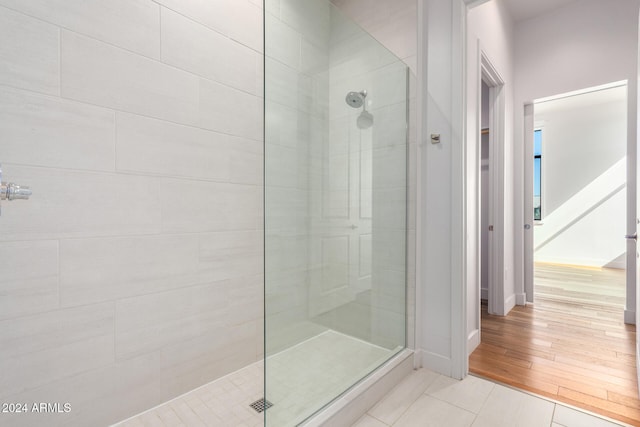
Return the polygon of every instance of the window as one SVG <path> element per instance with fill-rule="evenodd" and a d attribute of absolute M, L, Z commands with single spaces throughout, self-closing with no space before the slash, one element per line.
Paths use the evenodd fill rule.
<path fill-rule="evenodd" d="M 541 180 L 541 165 L 542 143 L 542 129 L 538 129 L 534 131 L 534 204 L 533 202 L 534 210 L 534 220 L 540 221 L 542 218 L 542 210 L 541 187 L 542 189 Z"/>

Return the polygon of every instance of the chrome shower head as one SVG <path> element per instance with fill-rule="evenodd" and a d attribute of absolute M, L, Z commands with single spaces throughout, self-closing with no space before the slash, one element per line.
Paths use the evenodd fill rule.
<path fill-rule="evenodd" d="M 373 124 L 373 115 L 367 111 L 365 102 L 367 95 L 367 90 L 363 90 L 359 92 L 352 91 L 348 93 L 345 100 L 348 105 L 353 108 L 358 108 L 362 107 L 363 109 L 357 119 L 357 124 L 358 128 L 362 129 L 366 129 L 370 128 Z"/>
<path fill-rule="evenodd" d="M 365 110 L 364 109 L 358 117 L 356 123 L 358 128 L 362 130 L 367 129 L 372 127 L 374 122 L 374 119 L 372 114 Z"/>
<path fill-rule="evenodd" d="M 363 106 L 365 99 L 367 95 L 367 92 L 368 91 L 364 90 L 360 92 L 349 92 L 346 96 L 345 100 L 347 104 L 353 108 L 359 108 Z"/>

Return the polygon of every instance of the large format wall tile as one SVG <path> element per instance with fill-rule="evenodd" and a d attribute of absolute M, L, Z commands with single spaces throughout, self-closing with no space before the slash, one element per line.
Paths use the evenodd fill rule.
<path fill-rule="evenodd" d="M 280 1 L 280 13 L 282 21 L 298 32 L 302 34 L 304 38 L 325 49 L 329 48 L 329 37 L 331 34 L 331 9 L 327 6 L 325 2 L 314 0 L 302 0 L 290 1 Z"/>
<path fill-rule="evenodd" d="M 160 26 L 159 5 L 151 1 L 145 0 L 45 0 L 0 0 L 0 4 L 59 26 L 127 49 L 149 57 L 159 58 L 160 50 Z"/>
<path fill-rule="evenodd" d="M 258 275 L 263 273 L 263 234 L 261 230 L 251 230 L 249 231 L 225 231 L 214 233 L 201 233 L 199 237 L 199 270 L 205 279 L 210 282 L 228 279 Z"/>
<path fill-rule="evenodd" d="M 213 30 L 168 9 L 162 8 L 162 61 L 198 75 L 241 90 L 250 92 L 257 95 L 257 71 L 259 54 L 253 50 Z"/>
<path fill-rule="evenodd" d="M 67 414 L 30 414 L 26 417 L 3 416 L 1 422 L 16 426 L 109 425 L 258 360 L 262 352 L 263 280 L 263 151 L 262 16 L 260 0 L 0 0 L 0 133 L 5 139 L 2 176 L 34 190 L 30 200 L 3 204 L 0 256 L 7 264 L 0 279 L 0 396 L 5 401 L 71 402 L 73 411 Z"/>
<path fill-rule="evenodd" d="M 259 52 L 262 51 L 262 9 L 247 0 L 157 0 L 157 2 L 169 9 L 173 10 L 233 39 Z"/>
<path fill-rule="evenodd" d="M 169 9 L 179 13 L 225 35 L 229 33 L 231 27 L 234 23 L 231 19 L 233 7 L 233 2 L 226 0 L 157 0 L 155 1 Z M 247 1 L 245 0 L 235 0 L 238 1 Z"/>
<path fill-rule="evenodd" d="M 231 137 L 227 135 L 141 116 L 124 113 L 117 113 L 117 166 L 118 170 L 170 176 L 177 176 L 211 180 L 224 182 L 228 181 L 231 173 L 231 162 L 232 146 Z"/>
<path fill-rule="evenodd" d="M 200 79 L 200 126 L 204 128 L 233 135 L 257 140 L 261 140 L 263 135 L 263 99 L 256 96 L 212 81 Z"/>
<path fill-rule="evenodd" d="M 60 170 L 56 169 L 3 165 L 3 173 L 13 181 L 23 185 L 30 185 L 33 193 L 29 201 L 15 201 L 3 206 L 2 219 L 3 231 L 0 235 L 0 240 L 33 239 L 45 239 L 65 237 L 79 237 L 135 234 L 156 232 L 160 231 L 160 203 L 158 181 L 154 178 L 142 176 Z"/>
<path fill-rule="evenodd" d="M 330 0 L 346 15 L 355 20 L 358 24 L 382 43 L 397 56 L 402 59 L 415 55 L 417 49 L 416 24 L 417 2 L 413 0 L 378 0 L 375 8 L 369 7 L 368 0 Z"/>
<path fill-rule="evenodd" d="M 262 9 L 246 1 L 239 0 L 231 3 L 232 6 L 230 18 L 234 25 L 231 25 L 228 31 L 228 35 L 233 39 L 259 52 L 263 52 L 263 16 Z"/>
<path fill-rule="evenodd" d="M 256 230 L 262 228 L 262 188 L 257 186 L 171 179 L 166 178 L 161 180 L 162 192 L 162 228 L 164 232 L 200 232 L 230 230 Z"/>
<path fill-rule="evenodd" d="M 0 60 L 0 84 L 50 94 L 58 94 L 60 90 L 59 79 L 60 79 L 59 70 L 60 59 L 59 54 L 60 30 L 54 26 L 4 8 L 0 7 Z"/>
<path fill-rule="evenodd" d="M 226 292 L 229 303 L 227 307 L 227 313 L 225 317 L 227 326 L 232 327 L 245 324 L 248 322 L 254 322 L 261 321 L 263 317 L 263 288 L 264 280 L 261 271 L 259 275 L 237 278 L 227 281 L 227 287 Z"/>
<path fill-rule="evenodd" d="M 242 183 L 258 185 L 262 182 L 262 141 L 239 137 L 126 113 L 117 113 L 117 169 L 121 171 L 132 171 L 147 174 L 191 178 L 223 182 Z"/>
<path fill-rule="evenodd" d="M 225 292 L 225 281 L 205 285 L 151 294 L 120 300 L 116 304 L 116 355 L 119 359 L 126 358 L 156 350 L 217 330 L 223 336 L 226 317 L 226 308 L 229 302 Z"/>
<path fill-rule="evenodd" d="M 44 385 L 51 382 L 86 371 L 108 365 L 114 361 L 114 312 L 113 303 L 56 311 L 27 317 L 7 320 L 0 322 L 0 341 L 4 344 L 0 352 L 0 396 L 6 396 Z"/>
<path fill-rule="evenodd" d="M 300 111 L 309 112 L 309 107 L 310 101 L 317 102 L 312 91 L 312 80 L 307 76 L 298 72 L 296 69 L 270 58 L 266 58 L 265 62 L 265 66 L 268 72 L 269 80 L 267 85 L 265 94 L 269 102 L 275 102 L 287 107 L 293 108 Z"/>
<path fill-rule="evenodd" d="M 196 124 L 198 116 L 198 91 L 199 79 L 191 74 L 107 44 L 63 30 L 61 53 L 61 93 L 63 97 L 124 111 L 145 115 L 184 124 Z"/>
<path fill-rule="evenodd" d="M 2 162 L 63 168 L 113 171 L 115 163 L 115 123 L 113 111 L 62 99 L 19 90 L 0 89 L 0 133 L 2 137 Z"/>
<path fill-rule="evenodd" d="M 233 183 L 245 184 L 262 185 L 264 180 L 263 171 L 263 156 L 264 150 L 262 141 L 238 137 L 230 137 L 231 148 L 231 157 L 230 161 L 231 167 L 229 181 Z"/>
<path fill-rule="evenodd" d="M 268 151 L 269 156 L 265 165 L 267 175 L 269 178 L 269 185 L 272 186 L 294 188 L 304 188 L 308 182 L 309 162 L 306 152 L 301 149 L 287 147 L 281 145 L 269 144 Z"/>
<path fill-rule="evenodd" d="M 267 27 L 270 37 L 265 39 L 266 51 L 266 56 L 270 59 L 278 61 L 294 69 L 298 70 L 301 65 L 301 35 L 292 28 L 268 13 L 265 18 Z M 269 81 L 267 87 L 273 82 Z"/>
<path fill-rule="evenodd" d="M 80 239 L 66 240 L 61 241 L 60 254 L 60 282 L 61 302 L 63 306 L 70 306 L 117 299 L 202 283 L 198 274 L 198 235 L 179 235 L 177 236 L 156 236 Z"/>
<path fill-rule="evenodd" d="M 13 427 L 54 426 L 89 426 L 110 425 L 149 408 L 174 396 L 164 386 L 160 372 L 160 352 L 155 352 L 131 359 L 116 362 L 107 366 L 87 371 L 49 383 L 43 386 L 20 393 L 7 396 L 3 400 L 10 402 L 68 402 L 71 406 L 71 413 L 56 413 L 54 418 L 51 413 L 3 414 L 3 422 Z"/>
<path fill-rule="evenodd" d="M 0 359 L 6 360 L 69 344 L 94 336 L 108 336 L 113 334 L 113 319 L 114 309 L 113 304 L 106 303 L 69 309 L 57 310 L 30 316 L 7 320 L 0 322 L 0 341 L 7 345 L 0 347 Z M 113 355 L 113 350 L 106 353 Z"/>
<path fill-rule="evenodd" d="M 58 242 L 45 240 L 30 242 L 0 242 L 0 259 L 9 268 L 3 268 L 0 278 L 0 319 L 5 319 L 21 315 L 50 310 L 58 306 Z"/>
<path fill-rule="evenodd" d="M 200 385 L 246 366 L 257 359 L 255 344 L 261 332 L 257 327 L 258 321 L 254 321 L 223 329 L 209 329 L 206 334 L 199 335 L 187 340 L 178 342 L 167 347 L 162 350 L 161 377 L 167 388 L 178 393 L 189 391 Z"/>

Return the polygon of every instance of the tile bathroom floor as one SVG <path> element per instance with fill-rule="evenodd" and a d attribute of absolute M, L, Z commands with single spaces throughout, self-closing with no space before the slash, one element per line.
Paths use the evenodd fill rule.
<path fill-rule="evenodd" d="M 227 427 L 256 427 L 264 425 L 264 416 L 251 408 L 250 404 L 261 398 L 264 393 L 263 386 L 263 362 L 258 362 L 203 386 L 143 413 L 115 425 L 112 427 L 211 427 L 216 426 Z"/>
<path fill-rule="evenodd" d="M 319 407 L 330 402 L 333 397 L 345 390 L 352 384 L 377 368 L 401 348 L 387 349 L 332 330 L 327 330 L 284 350 L 269 356 L 266 362 L 269 375 L 267 383 L 267 399 L 275 404 L 268 411 L 269 425 L 281 427 L 292 427 L 311 415 Z M 264 396 L 264 362 L 258 362 L 116 425 L 120 427 L 154 427 L 247 426 L 262 426 L 264 416 L 251 408 L 250 404 Z"/>
<path fill-rule="evenodd" d="M 422 369 L 415 371 L 406 378 L 361 418 L 353 427 L 383 427 L 387 426 L 408 427 L 414 426 L 418 427 L 514 427 L 610 427 L 627 425 L 611 421 L 559 404 L 473 376 L 467 376 L 462 382 Z"/>
<path fill-rule="evenodd" d="M 406 427 L 410 426 L 429 427 L 514 427 L 610 427 L 627 425 L 608 420 L 473 376 L 469 376 L 460 382 L 424 369 L 420 369 L 413 372 L 391 391 L 359 420 L 353 427 Z M 119 427 L 171 427 L 214 426 L 255 427 L 263 425 L 263 417 L 248 406 L 262 396 L 263 364 L 259 362 L 220 379 L 117 425 Z"/>
<path fill-rule="evenodd" d="M 336 395 L 346 390 L 355 382 L 377 368 L 401 349 L 387 349 L 333 330 L 328 330 L 289 348 L 266 358 L 266 398 L 275 405 L 268 410 L 267 417 L 269 426 L 286 427 L 293 427 L 312 415 L 319 408 L 331 402 Z"/>

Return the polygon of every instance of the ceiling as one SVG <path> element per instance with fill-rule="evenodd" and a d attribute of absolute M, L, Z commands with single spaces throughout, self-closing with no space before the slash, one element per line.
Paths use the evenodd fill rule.
<path fill-rule="evenodd" d="M 626 85 L 607 88 L 594 88 L 595 90 L 588 92 L 570 94 L 546 101 L 535 103 L 535 114 L 537 120 L 542 115 L 556 111 L 567 110 L 575 110 L 580 108 L 616 102 L 626 103 L 628 89 Z"/>
<path fill-rule="evenodd" d="M 503 0 L 515 21 L 523 21 L 552 11 L 577 0 Z"/>

